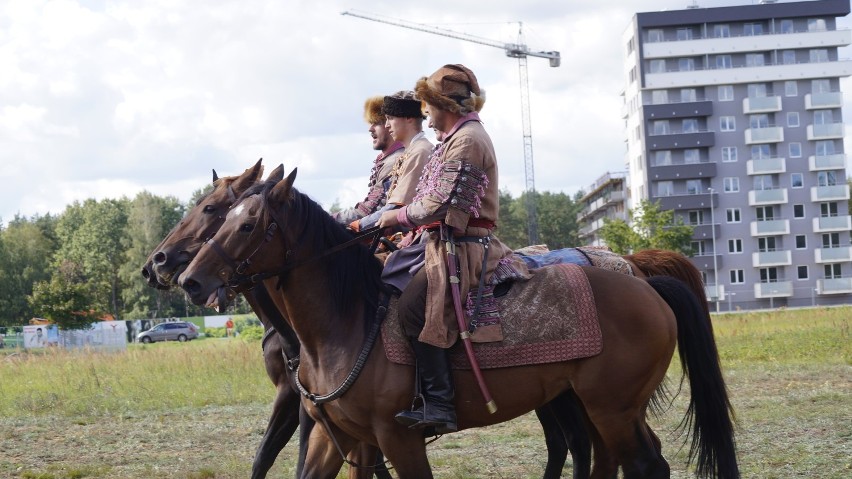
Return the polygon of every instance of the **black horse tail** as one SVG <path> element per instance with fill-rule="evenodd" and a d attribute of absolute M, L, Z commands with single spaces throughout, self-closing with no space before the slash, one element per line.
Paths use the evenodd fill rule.
<path fill-rule="evenodd" d="M 690 445 L 689 462 L 697 458 L 696 472 L 699 477 L 711 477 L 723 479 L 735 479 L 740 477 L 736 456 L 736 449 L 734 437 L 734 413 L 728 395 L 712 330 L 708 323 L 697 319 L 706 314 L 698 300 L 687 285 L 675 278 L 659 276 L 650 278 L 648 282 L 666 302 L 674 312 L 677 319 L 678 339 L 678 350 L 684 374 L 688 380 L 691 391 L 689 406 L 680 427 L 691 430 L 692 441 Z"/>

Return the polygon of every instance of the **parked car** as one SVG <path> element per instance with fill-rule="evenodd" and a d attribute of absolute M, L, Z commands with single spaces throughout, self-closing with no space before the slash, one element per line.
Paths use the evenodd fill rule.
<path fill-rule="evenodd" d="M 190 322 L 181 321 L 177 322 L 167 322 L 158 324 L 151 329 L 138 334 L 137 339 L 139 342 L 148 343 L 159 341 L 175 340 L 183 342 L 189 340 L 196 339 L 199 335 L 197 326 Z"/>

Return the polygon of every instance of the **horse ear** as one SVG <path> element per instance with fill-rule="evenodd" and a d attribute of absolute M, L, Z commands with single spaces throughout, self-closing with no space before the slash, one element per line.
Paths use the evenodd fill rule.
<path fill-rule="evenodd" d="M 262 175 L 263 169 L 262 163 L 262 158 L 255 163 L 255 165 L 248 169 L 236 179 L 233 181 L 232 187 L 235 191 L 242 192 L 246 190 L 251 186 L 259 181 Z"/>
<path fill-rule="evenodd" d="M 290 200 L 292 198 L 293 186 L 297 173 L 297 169 L 295 167 L 292 172 L 285 178 L 277 183 L 270 192 L 270 196 L 273 202 L 280 204 Z"/>
<path fill-rule="evenodd" d="M 266 181 L 271 181 L 280 182 L 284 177 L 284 167 L 283 163 L 271 171 Z"/>
<path fill-rule="evenodd" d="M 212 182 L 214 183 L 219 179 L 217 174 L 215 170 L 215 169 L 212 170 L 213 178 Z"/>

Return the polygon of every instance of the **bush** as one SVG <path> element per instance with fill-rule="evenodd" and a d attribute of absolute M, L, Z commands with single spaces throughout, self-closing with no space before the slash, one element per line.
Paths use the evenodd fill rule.
<path fill-rule="evenodd" d="M 204 332 L 206 337 L 211 338 L 224 338 L 226 335 L 226 329 L 223 327 L 211 327 L 209 328 L 204 328 Z"/>
<path fill-rule="evenodd" d="M 247 341 L 260 341 L 263 336 L 265 331 L 262 326 L 246 326 L 240 331 L 239 336 L 242 340 Z"/>

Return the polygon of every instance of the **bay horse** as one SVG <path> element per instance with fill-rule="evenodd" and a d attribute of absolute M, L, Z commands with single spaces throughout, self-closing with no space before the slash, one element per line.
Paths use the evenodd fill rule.
<path fill-rule="evenodd" d="M 299 357 L 299 342 L 289 325 L 281 316 L 282 312 L 269 295 L 267 289 L 274 290 L 275 279 L 242 292 L 245 298 L 263 324 L 265 331 L 262 342 L 265 370 L 277 390 L 271 415 L 253 461 L 251 478 L 256 479 L 266 477 L 277 456 L 291 438 L 300 424 L 300 450 L 297 470 L 301 469 L 305 455 L 308 437 L 313 427 L 313 420 L 300 412 L 300 396 L 290 377 L 292 360 Z M 261 181 L 263 167 L 260 159 L 255 165 L 238 176 L 220 178 L 213 170 L 213 189 L 197 201 L 195 205 L 151 253 L 142 269 L 143 276 L 151 287 L 167 290 L 194 257 L 206 239 L 212 237 L 224 221 L 225 214 L 238 197 L 250 187 Z M 556 398 L 547 405 L 535 410 L 544 430 L 548 456 L 543 479 L 560 478 L 569 450 L 574 460 L 574 477 L 578 479 L 589 477 L 591 466 L 591 445 L 583 423 L 582 411 L 570 393 Z M 373 445 L 363 444 L 351 458 L 353 463 L 377 467 L 350 468 L 351 477 L 369 478 L 375 475 L 381 478 L 391 478 Z M 279 182 L 283 177 L 283 165 L 273 170 L 266 181 Z"/>
<path fill-rule="evenodd" d="M 364 246 L 355 246 L 331 256 L 324 254 L 352 237 L 318 205 L 293 187 L 296 170 L 275 185 L 265 184 L 250 188 L 229 212 L 218 232 L 198 253 L 178 280 L 195 304 L 223 304 L 228 300 L 227 288 L 250 276 L 277 278 L 283 309 L 302 346 L 300 383 L 308 413 L 326 427 L 316 429 L 329 436 L 316 444 L 312 434 L 303 477 L 334 477 L 344 459 L 333 453 L 328 438 L 344 452 L 363 442 L 379 446 L 402 478 L 432 477 L 421 432 L 410 430 L 394 422 L 393 414 L 409 405 L 414 368 L 391 363 L 382 352 L 360 348 L 375 327 L 381 265 Z M 692 425 L 690 459 L 697 458 L 697 474 L 725 478 L 739 477 L 729 402 L 710 325 L 702 319 L 706 309 L 684 283 L 668 277 L 653 277 L 647 281 L 597 268 L 582 267 L 592 290 L 605 348 L 594 357 L 564 362 L 486 370 L 482 372 L 500 409 L 490 416 L 482 405 L 470 371 L 454 371 L 459 429 L 503 422 L 540 406 L 570 390 L 583 402 L 587 416 L 602 444 L 615 455 L 626 477 L 669 477 L 669 469 L 644 419 L 653 392 L 661 385 L 676 345 L 692 392 L 684 421 Z M 317 395 L 336 399 L 320 404 Z"/>

